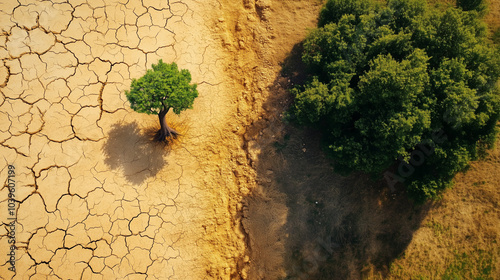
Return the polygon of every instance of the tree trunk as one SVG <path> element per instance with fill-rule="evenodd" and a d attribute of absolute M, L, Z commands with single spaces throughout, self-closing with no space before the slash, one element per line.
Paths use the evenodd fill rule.
<path fill-rule="evenodd" d="M 162 142 L 171 137 L 176 138 L 179 134 L 178 132 L 168 126 L 165 119 L 165 116 L 169 110 L 170 109 L 165 108 L 163 109 L 162 109 L 158 115 L 161 128 L 160 129 L 156 134 L 156 140 Z"/>

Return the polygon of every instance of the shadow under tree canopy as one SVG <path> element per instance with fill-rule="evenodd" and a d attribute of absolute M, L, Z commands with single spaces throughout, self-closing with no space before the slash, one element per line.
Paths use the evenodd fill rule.
<path fill-rule="evenodd" d="M 118 123 L 110 130 L 107 140 L 102 149 L 105 156 L 104 163 L 114 170 L 121 169 L 129 182 L 138 185 L 144 182 L 147 178 L 155 176 L 164 166 L 166 162 L 164 158 L 165 151 L 164 146 L 150 141 L 151 137 L 142 131 L 136 122 L 124 124 Z"/>

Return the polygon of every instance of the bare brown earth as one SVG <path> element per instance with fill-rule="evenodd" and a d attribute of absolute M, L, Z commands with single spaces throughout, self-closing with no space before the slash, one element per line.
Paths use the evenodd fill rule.
<path fill-rule="evenodd" d="M 457 192 L 449 191 L 442 202 L 417 207 L 407 200 L 401 187 L 393 195 L 383 181 L 374 181 L 362 174 L 345 177 L 334 174 L 320 147 L 316 132 L 296 128 L 283 122 L 282 116 L 291 101 L 285 89 L 301 81 L 300 42 L 315 23 L 321 0 L 168 1 L 82 0 L 20 1 L 0 1 L 0 179 L 2 183 L 8 184 L 8 165 L 15 166 L 16 204 L 14 217 L 8 212 L 8 187 L 0 188 L 0 216 L 4 225 L 0 230 L 0 279 L 347 279 L 376 278 L 411 279 L 422 267 L 412 266 L 413 260 L 426 267 L 425 259 L 435 257 L 437 268 L 444 269 L 448 263 L 439 260 L 453 256 L 453 249 L 497 247 L 499 235 L 498 188 L 500 163 L 497 148 L 486 163 L 473 163 L 478 172 L 457 176 Z M 179 115 L 167 115 L 167 121 L 183 136 L 167 145 L 154 144 L 150 139 L 158 127 L 157 117 L 135 113 L 129 109 L 124 93 L 133 78 L 137 78 L 161 58 L 190 70 L 200 93 L 192 109 Z M 8 222 L 16 218 L 16 274 L 9 271 Z M 455 228 L 453 243 L 437 243 L 434 235 L 436 224 Z M 446 252 L 436 250 L 437 246 L 449 248 Z M 462 223 L 468 223 L 467 232 L 461 229 Z"/>

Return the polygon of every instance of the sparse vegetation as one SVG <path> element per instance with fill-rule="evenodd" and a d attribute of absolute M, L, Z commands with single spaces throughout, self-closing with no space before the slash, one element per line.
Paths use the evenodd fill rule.
<path fill-rule="evenodd" d="M 475 11 L 468 12 L 452 7 L 442 10 L 428 6 L 424 0 L 390 0 L 386 6 L 376 5 L 369 1 L 328 0 L 320 14 L 319 27 L 311 32 L 304 42 L 303 62 L 308 66 L 310 79 L 302 86 L 292 90 L 295 100 L 291 113 L 298 123 L 315 127 L 323 132 L 327 151 L 335 161 L 336 170 L 344 174 L 358 169 L 378 176 L 399 159 L 403 166 L 398 173 L 385 176 L 389 184 L 404 182 L 411 197 L 418 201 L 439 197 L 442 190 L 449 186 L 454 175 L 465 168 L 471 160 L 477 159 L 481 152 L 493 144 L 497 133 L 496 124 L 499 119 L 500 91 L 497 86 L 500 70 L 499 52 L 487 40 L 486 26 Z"/>
<path fill-rule="evenodd" d="M 153 64 L 151 69 L 147 70 L 146 74 L 142 78 L 132 80 L 130 91 L 126 91 L 125 93 L 132 109 L 140 113 L 153 114 L 158 114 L 161 129 L 156 133 L 156 141 L 164 141 L 170 137 L 174 138 L 178 136 L 178 132 L 168 126 L 165 120 L 165 116 L 171 108 L 177 114 L 184 110 L 192 107 L 194 100 L 198 95 L 196 84 L 191 85 L 191 75 L 189 71 L 184 69 L 180 71 L 176 63 L 167 64 L 160 60 L 157 64 Z"/>
<path fill-rule="evenodd" d="M 443 280 L 467 279 L 486 280 L 493 280 L 492 270 L 494 263 L 494 257 L 491 252 L 487 252 L 480 250 L 478 250 L 468 254 L 464 252 L 460 253 L 456 253 L 453 259 L 446 269 L 442 277 Z"/>
<path fill-rule="evenodd" d="M 406 270 L 404 266 L 394 264 L 391 267 L 390 272 L 386 279 L 430 279 L 453 280 L 463 280 L 467 279 L 476 280 L 491 280 L 495 279 L 495 266 L 496 258 L 493 250 L 488 251 L 480 250 L 473 250 L 469 252 L 453 252 L 451 258 L 445 261 L 445 266 L 443 269 L 436 264 L 431 262 L 435 260 L 429 260 L 429 263 L 425 264 L 418 273 Z"/>

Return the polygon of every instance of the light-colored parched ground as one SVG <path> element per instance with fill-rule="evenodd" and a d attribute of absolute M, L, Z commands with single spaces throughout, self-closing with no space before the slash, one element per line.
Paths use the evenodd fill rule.
<path fill-rule="evenodd" d="M 7 186 L 8 164 L 15 167 L 15 192 L 17 221 L 15 225 L 15 274 L 8 269 L 12 266 L 7 262 L 9 250 L 7 225 L 0 228 L 0 279 L 31 279 L 224 279 L 244 277 L 245 235 L 239 231 L 237 210 L 241 209 L 240 198 L 245 189 L 238 180 L 246 182 L 246 177 L 234 175 L 249 166 L 237 132 L 241 124 L 232 120 L 236 113 L 236 98 L 241 94 L 225 72 L 233 56 L 223 50 L 223 42 L 218 34 L 211 31 L 225 24 L 223 16 L 219 17 L 220 3 L 216 1 L 84 0 L 6 0 L 0 2 L 0 145 L 0 181 Z M 153 144 L 149 138 L 151 128 L 156 125 L 157 117 L 138 114 L 129 109 L 124 93 L 133 78 L 138 78 L 160 58 L 190 70 L 200 93 L 193 110 L 183 113 L 180 118 L 170 115 L 166 117 L 183 135 L 179 141 L 167 147 Z M 0 216 L 4 224 L 10 223 L 8 212 L 8 187 L 2 187 L 0 193 Z"/>

